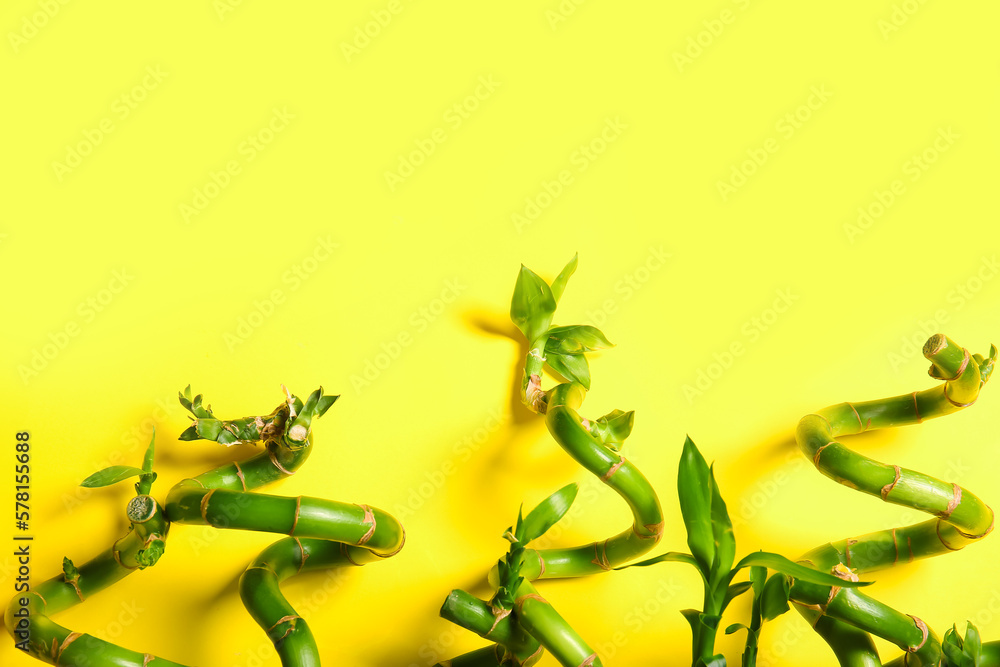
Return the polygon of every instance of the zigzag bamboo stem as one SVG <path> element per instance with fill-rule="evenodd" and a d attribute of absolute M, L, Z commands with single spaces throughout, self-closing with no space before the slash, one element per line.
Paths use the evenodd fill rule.
<path fill-rule="evenodd" d="M 165 539 L 169 524 L 160 505 L 150 496 L 138 496 L 129 504 L 128 517 L 132 522 L 129 532 L 106 551 L 79 567 L 79 576 L 68 580 L 65 575 L 52 578 L 13 599 L 8 606 L 5 616 L 6 626 L 18 645 L 30 655 L 46 663 L 66 667 L 93 667 L 97 665 L 113 665 L 123 667 L 184 667 L 179 664 L 157 657 L 128 650 L 88 634 L 74 632 L 50 620 L 51 616 L 77 605 L 140 568 L 139 552 L 149 547 L 152 541 Z"/>
<path fill-rule="evenodd" d="M 932 362 L 931 377 L 947 380 L 935 388 L 881 400 L 836 404 L 800 420 L 796 436 L 801 448 L 823 474 L 847 486 L 889 502 L 923 511 L 937 518 L 913 525 L 874 533 L 818 547 L 804 556 L 804 561 L 821 570 L 850 568 L 863 573 L 899 563 L 957 550 L 987 535 L 993 528 L 993 512 L 979 498 L 962 487 L 898 466 L 884 464 L 849 450 L 835 438 L 874 429 L 901 426 L 953 413 L 975 402 L 985 378 L 980 373 L 980 356 L 971 361 L 969 353 L 939 333 L 926 341 L 923 354 Z M 872 643 L 863 641 L 858 632 L 842 625 L 846 624 L 887 639 L 906 651 L 908 666 L 937 664 L 941 654 L 940 641 L 920 619 L 902 614 L 854 589 L 832 589 L 795 581 L 791 588 L 790 597 L 815 624 L 837 653 L 843 664 L 858 665 L 879 664 Z"/>
<path fill-rule="evenodd" d="M 127 513 L 133 524 L 128 534 L 107 551 L 80 568 L 77 575 L 70 564 L 63 577 L 55 577 L 12 601 L 6 615 L 6 626 L 17 642 L 18 631 L 24 632 L 24 648 L 32 655 L 51 664 L 73 667 L 115 666 L 120 667 L 184 667 L 176 663 L 128 650 L 84 634 L 72 632 L 50 621 L 48 617 L 76 604 L 141 567 L 152 565 L 160 555 L 170 522 L 213 525 L 217 527 L 285 533 L 291 536 L 272 545 L 253 561 L 240 580 L 241 595 L 252 617 L 266 630 L 285 667 L 314 667 L 320 665 L 318 650 L 308 626 L 280 594 L 279 582 L 300 572 L 344 565 L 358 565 L 397 554 L 406 538 L 402 527 L 393 517 L 378 509 L 308 497 L 288 498 L 252 493 L 248 491 L 291 475 L 306 461 L 312 446 L 311 421 L 325 412 L 336 397 L 323 397 L 321 388 L 304 404 L 293 396 L 268 416 L 229 421 L 219 420 L 201 405 L 201 397 L 181 396 L 181 402 L 198 417 L 181 439 L 211 438 L 225 445 L 263 438 L 266 450 L 242 463 L 229 463 L 173 486 L 163 508 L 149 495 L 141 494 L 130 501 Z M 142 477 L 138 489 L 147 489 L 155 475 Z"/>

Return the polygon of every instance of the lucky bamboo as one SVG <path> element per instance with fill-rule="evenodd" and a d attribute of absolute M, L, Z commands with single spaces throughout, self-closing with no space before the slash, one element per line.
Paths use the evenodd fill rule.
<path fill-rule="evenodd" d="M 138 474 L 137 496 L 130 501 L 126 513 L 131 525 L 128 533 L 108 550 L 78 569 L 66 558 L 63 575 L 45 582 L 11 601 L 4 619 L 9 632 L 27 653 L 48 663 L 70 667 L 114 666 L 118 667 L 173 666 L 179 663 L 125 649 L 87 634 L 73 632 L 51 621 L 50 617 L 81 602 L 138 569 L 154 565 L 161 556 L 171 522 L 208 525 L 216 527 L 281 533 L 290 536 L 269 546 L 250 565 L 240 579 L 240 594 L 249 612 L 272 640 L 284 667 L 312 667 L 320 665 L 319 651 L 308 625 L 285 600 L 278 583 L 303 571 L 365 563 L 395 555 L 406 540 L 402 526 L 390 515 L 376 508 L 309 497 L 287 498 L 250 492 L 254 489 L 290 476 L 305 462 L 312 449 L 312 422 L 329 410 L 337 396 L 324 396 L 320 388 L 303 401 L 286 391 L 286 400 L 268 415 L 228 421 L 217 419 L 188 388 L 179 398 L 195 421 L 181 436 L 181 440 L 208 439 L 227 445 L 261 442 L 265 450 L 243 462 L 228 463 L 196 477 L 183 480 L 170 489 L 164 506 L 148 494 L 156 473 L 152 473 L 153 443 L 149 447 L 142 469 L 114 466 L 86 479 L 86 486 L 104 486 Z"/>
<path fill-rule="evenodd" d="M 591 382 L 586 353 L 611 346 L 603 334 L 592 326 L 550 326 L 557 303 L 577 264 L 575 256 L 550 285 L 522 265 L 511 304 L 511 318 L 530 342 L 525 361 L 520 399 L 529 410 L 544 416 L 549 433 L 572 458 L 621 496 L 634 514 L 630 527 L 604 540 L 570 548 L 522 549 L 516 569 L 501 562 L 489 578 L 497 587 L 517 585 L 505 601 L 494 596 L 493 604 L 476 606 L 461 590 L 451 593 L 441 610 L 442 616 L 496 643 L 494 647 L 481 650 L 439 664 L 457 666 L 531 665 L 541 657 L 540 646 L 550 651 L 563 666 L 602 665 L 601 660 L 547 601 L 538 594 L 531 582 L 539 579 L 583 576 L 606 572 L 649 551 L 657 544 L 664 530 L 663 517 L 656 493 L 643 474 L 617 451 L 632 429 L 633 412 L 615 411 L 593 421 L 578 414 Z M 566 380 L 547 390 L 542 390 L 542 372 L 546 364 Z M 525 633 L 535 641 L 526 641 Z"/>
<path fill-rule="evenodd" d="M 930 376 L 944 382 L 931 389 L 874 401 L 836 404 L 802 418 L 795 433 L 800 448 L 822 473 L 839 483 L 893 504 L 915 509 L 935 517 L 916 524 L 876 532 L 823 545 L 805 554 L 802 561 L 817 569 L 855 580 L 857 575 L 936 555 L 956 551 L 988 535 L 994 528 L 994 512 L 974 494 L 959 485 L 899 466 L 882 463 L 847 448 L 838 438 L 877 429 L 903 426 L 954 413 L 974 404 L 992 371 L 998 349 L 991 347 L 990 356 L 974 355 L 939 333 L 931 337 L 923 347 L 923 354 L 931 363 Z M 825 587 L 792 580 L 788 593 L 790 599 L 830 645 L 842 665 L 858 666 L 881 665 L 870 633 L 896 644 L 905 654 L 899 663 L 913 667 L 939 664 L 943 651 L 937 635 L 919 617 L 903 614 L 853 588 Z"/>

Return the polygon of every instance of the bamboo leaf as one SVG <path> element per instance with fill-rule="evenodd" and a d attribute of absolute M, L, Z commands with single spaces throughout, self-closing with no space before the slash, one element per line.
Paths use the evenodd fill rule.
<path fill-rule="evenodd" d="M 679 552 L 668 552 L 658 556 L 638 562 L 617 567 L 614 569 L 619 570 L 631 567 L 644 567 L 665 562 L 679 562 L 686 563 L 691 565 L 700 571 L 701 567 L 698 561 L 690 554 Z"/>
<path fill-rule="evenodd" d="M 518 541 L 523 545 L 529 543 L 546 532 L 566 514 L 577 495 L 578 487 L 577 483 L 571 483 L 554 493 L 536 507 L 525 517 L 520 525 L 520 531 L 517 535 Z"/>
<path fill-rule="evenodd" d="M 709 479 L 711 487 L 711 522 L 714 542 L 717 558 L 714 564 L 717 569 L 715 574 L 717 581 L 730 573 L 735 556 L 735 541 L 732 523 L 728 514 L 727 508 L 714 477 L 714 466 L 709 469 Z"/>
<path fill-rule="evenodd" d="M 759 598 L 763 591 L 767 577 L 767 568 L 760 566 L 752 566 L 750 569 L 749 579 L 752 584 L 755 598 Z"/>
<path fill-rule="evenodd" d="M 789 610 L 789 586 L 787 578 L 783 574 L 777 573 L 768 579 L 764 585 L 760 598 L 760 607 L 763 618 L 768 621 L 772 620 Z"/>
<path fill-rule="evenodd" d="M 141 468 L 117 465 L 106 468 L 91 475 L 82 482 L 81 486 L 88 488 L 97 488 L 111 485 L 129 478 L 145 474 Z"/>
<path fill-rule="evenodd" d="M 591 432 L 603 443 L 616 451 L 620 450 L 621 446 L 632 431 L 634 423 L 634 411 L 625 412 L 617 409 L 599 418 L 591 423 Z"/>
<path fill-rule="evenodd" d="M 726 667 L 727 664 L 724 656 L 720 654 L 713 656 L 707 661 L 701 658 L 695 663 L 697 667 Z"/>
<path fill-rule="evenodd" d="M 732 634 L 742 629 L 745 630 L 750 631 L 749 627 L 741 623 L 734 623 L 727 627 L 724 631 L 726 635 Z"/>
<path fill-rule="evenodd" d="M 590 325 L 571 325 L 565 326 L 552 327 L 547 331 L 546 352 L 556 352 L 560 354 L 579 354 L 614 347 L 601 331 Z"/>
<path fill-rule="evenodd" d="M 678 471 L 678 494 L 681 510 L 687 533 L 687 541 L 692 554 L 697 560 L 706 579 L 709 579 L 715 555 L 715 540 L 712 527 L 712 496 L 709 467 L 689 436 L 684 443 Z"/>
<path fill-rule="evenodd" d="M 757 565 L 766 567 L 809 583 L 830 586 L 837 586 L 845 588 L 853 588 L 867 586 L 874 582 L 854 582 L 837 577 L 831 574 L 824 573 L 791 561 L 783 556 L 767 552 L 759 551 L 750 554 L 741 560 L 734 569 L 738 570 L 749 566 Z"/>
<path fill-rule="evenodd" d="M 751 588 L 753 582 L 747 581 L 730 585 L 727 590 L 722 606 L 722 611 L 727 608 L 731 601 Z"/>
<path fill-rule="evenodd" d="M 145 453 L 142 468 L 143 471 L 147 473 L 151 473 L 154 460 L 155 429 L 155 426 L 154 426 L 151 440 Z"/>
<path fill-rule="evenodd" d="M 316 416 L 319 417 L 323 416 L 334 403 L 339 399 L 340 395 L 335 395 L 331 396 L 324 396 L 320 398 L 317 409 Z"/>
<path fill-rule="evenodd" d="M 522 265 L 515 286 L 510 309 L 510 315 L 513 322 L 531 343 L 532 343 L 549 328 L 556 306 L 556 302 L 550 287 L 535 273 Z"/>
<path fill-rule="evenodd" d="M 546 354 L 546 361 L 550 367 L 570 382 L 576 382 L 582 385 L 585 389 L 589 390 L 591 382 L 590 378 L 589 365 L 584 355 L 564 355 L 552 352 Z"/>
<path fill-rule="evenodd" d="M 963 650 L 972 660 L 974 664 L 978 664 L 981 654 L 982 645 L 980 636 L 976 627 L 971 622 L 967 622 L 967 628 L 963 645 Z"/>
<path fill-rule="evenodd" d="M 551 291 L 555 302 L 558 303 L 561 296 L 564 291 L 569 278 L 574 274 L 578 264 L 578 254 L 574 254 L 573 258 L 567 264 L 553 281 L 551 285 Z"/>

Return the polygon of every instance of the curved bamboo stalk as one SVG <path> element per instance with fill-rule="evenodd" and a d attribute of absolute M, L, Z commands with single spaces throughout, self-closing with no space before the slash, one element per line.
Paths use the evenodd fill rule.
<path fill-rule="evenodd" d="M 806 554 L 801 562 L 846 578 L 918 559 L 958 550 L 986 536 L 994 527 L 994 512 L 976 496 L 964 488 L 900 466 L 881 463 L 848 449 L 837 438 L 874 429 L 902 426 L 953 413 L 974 404 L 991 371 L 997 348 L 992 348 L 990 358 L 973 355 L 939 333 L 928 340 L 922 351 L 932 364 L 929 375 L 945 382 L 935 388 L 880 400 L 833 405 L 801 419 L 795 436 L 802 450 L 823 474 L 846 486 L 877 497 L 886 502 L 916 509 L 936 517 L 913 525 L 881 531 L 820 546 Z M 855 589 L 825 587 L 794 581 L 789 597 L 832 647 L 843 665 L 881 665 L 867 632 L 894 643 L 906 652 L 905 665 L 937 665 L 941 657 L 940 639 L 921 619 L 898 612 Z"/>
<path fill-rule="evenodd" d="M 633 525 L 607 539 L 571 548 L 524 549 L 520 568 L 511 576 L 524 578 L 521 582 L 499 582 L 497 567 L 489 574 L 493 585 L 514 586 L 515 607 L 496 604 L 475 609 L 467 598 L 454 591 L 442 607 L 442 616 L 496 643 L 495 647 L 470 653 L 453 660 L 452 665 L 531 665 L 540 657 L 539 645 L 553 653 L 562 665 L 570 667 L 601 666 L 600 658 L 535 590 L 531 583 L 537 579 L 585 576 L 609 571 L 653 549 L 663 534 L 663 517 L 657 494 L 638 468 L 624 458 L 602 432 L 597 421 L 585 418 L 578 413 L 589 386 L 589 370 L 583 352 L 611 345 L 594 327 L 550 327 L 552 315 L 567 281 L 577 265 L 575 256 L 550 286 L 522 266 L 511 307 L 512 319 L 529 339 L 529 351 L 525 359 L 520 400 L 532 411 L 543 415 L 550 434 L 571 457 L 619 495 L 632 511 Z M 546 361 L 568 380 L 544 392 L 541 386 L 541 377 Z M 534 640 L 526 645 L 517 632 L 503 628 L 511 623 Z M 622 440 L 631 429 L 631 414 L 617 413 L 629 419 Z M 499 632 L 512 632 L 516 640 L 507 639 Z"/>
<path fill-rule="evenodd" d="M 51 621 L 49 617 L 81 602 L 138 569 L 154 564 L 162 553 L 170 522 L 213 525 L 217 527 L 285 533 L 290 536 L 266 548 L 250 565 L 241 578 L 240 591 L 246 607 L 272 640 L 285 667 L 314 667 L 320 665 L 318 649 L 308 626 L 280 594 L 279 583 L 300 572 L 349 565 L 358 565 L 395 555 L 406 541 L 402 526 L 390 515 L 376 508 L 307 497 L 289 498 L 253 493 L 249 491 L 293 474 L 306 460 L 312 448 L 311 421 L 325 413 L 337 397 L 324 397 L 320 388 L 304 403 L 286 391 L 287 400 L 269 415 L 230 421 L 219 420 L 189 392 L 181 395 L 181 403 L 195 415 L 195 423 L 181 435 L 184 440 L 207 438 L 227 445 L 262 440 L 266 450 L 242 463 L 228 463 L 193 478 L 183 480 L 172 488 L 163 507 L 147 493 L 155 474 L 151 474 L 152 444 L 137 489 L 141 493 L 130 501 L 127 510 L 131 530 L 111 548 L 77 570 L 67 558 L 62 577 L 56 577 L 13 599 L 5 616 L 7 629 L 30 655 L 48 663 L 68 667 L 184 667 L 176 662 L 128 650 L 86 634 L 73 632 Z"/>

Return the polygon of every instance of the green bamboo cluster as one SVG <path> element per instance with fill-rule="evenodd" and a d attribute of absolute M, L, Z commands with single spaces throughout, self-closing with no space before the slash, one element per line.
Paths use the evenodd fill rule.
<path fill-rule="evenodd" d="M 488 603 L 460 590 L 451 592 L 441 610 L 441 616 L 492 641 L 493 645 L 439 664 L 454 667 L 470 666 L 533 665 L 547 649 L 563 666 L 602 666 L 601 659 L 546 600 L 537 591 L 532 583 L 539 579 L 593 575 L 609 571 L 651 550 L 659 541 L 665 525 L 657 494 L 642 473 L 619 453 L 632 428 L 635 413 L 616 410 L 598 419 L 587 419 L 578 413 L 591 383 L 587 353 L 612 346 L 603 333 L 589 325 L 551 326 L 556 306 L 578 262 L 575 256 L 550 285 L 522 265 L 511 302 L 511 319 L 529 342 L 521 386 L 521 401 L 529 410 L 544 416 L 550 434 L 568 455 L 621 496 L 633 513 L 633 524 L 605 540 L 568 548 L 532 549 L 526 545 L 540 533 L 525 528 L 526 519 L 504 533 L 512 547 L 489 574 L 498 591 Z M 569 505 L 558 500 L 563 489 L 537 508 L 551 526 Z M 545 365 L 567 381 L 543 391 L 542 373 Z"/>
<path fill-rule="evenodd" d="M 931 363 L 929 376 L 944 382 L 928 390 L 873 401 L 836 404 L 802 418 L 795 434 L 800 447 L 821 473 L 839 483 L 890 503 L 919 510 L 934 518 L 915 524 L 876 532 L 822 545 L 804 555 L 801 561 L 820 571 L 835 571 L 848 578 L 922 558 L 957 551 L 989 534 L 994 528 L 994 512 L 974 494 L 959 485 L 899 466 L 881 463 L 847 448 L 838 438 L 877 429 L 903 426 L 954 413 L 973 404 L 992 372 L 998 350 L 992 345 L 988 358 L 968 351 L 939 333 L 928 339 L 922 353 Z M 905 654 L 890 664 L 914 667 L 941 664 L 999 664 L 995 645 L 980 648 L 978 634 L 966 636 L 966 653 L 976 656 L 962 663 L 963 644 L 953 633 L 944 650 L 938 636 L 918 617 L 901 613 L 855 589 L 824 587 L 793 579 L 785 582 L 787 597 L 830 645 L 842 665 L 858 666 L 881 665 L 871 635 L 879 636 L 897 645 Z"/>
<path fill-rule="evenodd" d="M 163 505 L 149 494 L 156 475 L 152 470 L 155 443 L 151 442 L 141 468 L 114 466 L 91 475 L 82 485 L 89 487 L 107 486 L 137 475 L 136 494 L 125 510 L 130 523 L 128 533 L 103 553 L 78 568 L 67 557 L 61 574 L 12 599 L 5 615 L 5 625 L 21 649 L 46 663 L 70 667 L 183 667 L 165 659 L 132 651 L 84 633 L 72 632 L 50 620 L 52 616 L 83 601 L 135 571 L 155 564 L 163 553 L 170 523 L 209 525 L 222 528 L 271 532 L 288 535 L 263 551 L 240 576 L 240 596 L 251 615 L 271 639 L 284 667 L 315 667 L 320 665 L 319 652 L 310 628 L 282 596 L 278 583 L 301 572 L 339 566 L 358 565 L 395 555 L 406 540 L 403 528 L 392 516 L 376 508 L 309 497 L 288 498 L 255 493 L 251 491 L 296 473 L 312 451 L 312 422 L 323 415 L 337 399 L 316 389 L 305 402 L 285 390 L 286 399 L 268 415 L 227 421 L 218 419 L 188 388 L 178 396 L 182 405 L 192 413 L 193 424 L 180 435 L 182 440 L 207 439 L 226 445 L 262 442 L 264 451 L 240 463 L 234 461 L 174 485 Z"/>

